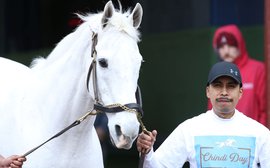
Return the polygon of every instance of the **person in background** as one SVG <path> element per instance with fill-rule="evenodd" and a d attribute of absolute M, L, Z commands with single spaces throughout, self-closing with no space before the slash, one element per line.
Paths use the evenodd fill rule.
<path fill-rule="evenodd" d="M 27 159 L 23 156 L 13 155 L 9 157 L 6 158 L 0 155 L 0 168 L 22 168 L 23 162 L 27 161 L 25 160 Z"/>
<path fill-rule="evenodd" d="M 180 124 L 176 128 L 158 148 L 155 152 L 153 147 L 157 134 L 156 130 L 146 133 L 142 132 L 138 137 L 137 142 L 137 149 L 141 154 L 145 154 L 143 168 L 182 168 L 183 164 L 188 160 L 191 168 L 200 168 L 204 167 L 213 168 L 221 167 L 240 168 L 245 168 L 249 167 L 256 168 L 270 168 L 270 130 L 258 122 L 246 116 L 235 108 L 244 93 L 242 86 L 242 81 L 240 72 L 237 66 L 232 63 L 223 61 L 214 64 L 209 73 L 206 88 L 206 95 L 214 106 L 211 110 L 189 119 Z"/>
<path fill-rule="evenodd" d="M 245 41 L 239 29 L 236 25 L 231 24 L 220 27 L 215 31 L 213 39 L 213 49 L 218 53 L 219 60 L 224 61 L 231 62 L 236 64 L 240 70 L 242 77 L 244 94 L 237 104 L 236 109 L 242 112 L 249 117 L 254 119 L 262 124 L 266 126 L 267 122 L 266 103 L 266 76 L 265 67 L 264 63 L 251 58 L 249 56 L 248 52 L 246 48 Z M 208 100 L 208 109 L 212 108 L 211 102 Z"/>

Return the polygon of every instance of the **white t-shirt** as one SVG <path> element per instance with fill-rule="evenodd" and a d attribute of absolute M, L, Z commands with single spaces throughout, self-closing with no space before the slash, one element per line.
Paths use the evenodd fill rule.
<path fill-rule="evenodd" d="M 144 168 L 182 168 L 183 164 L 187 161 L 189 162 L 191 168 L 215 168 L 219 167 L 226 168 L 258 168 L 257 164 L 260 163 L 261 168 L 270 168 L 270 131 L 264 126 L 252 119 L 247 117 L 238 111 L 237 110 L 231 119 L 223 119 L 219 117 L 211 110 L 200 115 L 187 120 L 180 124 L 169 136 L 155 152 L 152 150 L 146 155 L 144 163 Z"/>

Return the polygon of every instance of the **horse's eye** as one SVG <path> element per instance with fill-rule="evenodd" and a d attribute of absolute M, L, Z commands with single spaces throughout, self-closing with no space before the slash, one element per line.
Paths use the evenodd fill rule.
<path fill-rule="evenodd" d="M 107 68 L 108 67 L 108 63 L 106 59 L 102 58 L 100 60 L 99 58 L 99 62 L 98 60 L 100 66 L 104 68 Z"/>

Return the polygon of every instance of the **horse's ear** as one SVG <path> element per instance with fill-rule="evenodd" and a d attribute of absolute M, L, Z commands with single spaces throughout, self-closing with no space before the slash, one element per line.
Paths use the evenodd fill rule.
<path fill-rule="evenodd" d="M 112 1 L 108 1 L 104 8 L 104 10 L 101 22 L 102 24 L 103 29 L 105 27 L 106 27 L 109 17 L 110 18 L 113 16 L 115 8 L 114 10 L 114 7 Z"/>
<path fill-rule="evenodd" d="M 129 16 L 133 24 L 133 25 L 136 29 L 140 26 L 142 19 L 143 11 L 142 6 L 138 3 L 137 3 L 130 16 Z"/>

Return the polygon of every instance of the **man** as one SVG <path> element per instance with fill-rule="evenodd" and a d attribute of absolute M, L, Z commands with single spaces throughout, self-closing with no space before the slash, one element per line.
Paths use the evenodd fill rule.
<path fill-rule="evenodd" d="M 146 153 L 144 164 L 144 168 L 181 168 L 186 161 L 190 162 L 190 167 L 194 168 L 211 167 L 216 167 L 245 168 L 250 167 L 254 168 L 260 166 L 263 168 L 270 168 L 270 131 L 260 123 L 246 116 L 235 108 L 243 93 L 242 81 L 239 69 L 235 64 L 227 62 L 219 62 L 213 66 L 209 73 L 206 89 L 206 94 L 213 105 L 213 108 L 205 113 L 187 120 L 180 124 L 161 145 L 154 153 L 153 146 L 157 133 L 156 129 L 148 134 L 141 133 L 137 140 L 137 148 L 139 152 Z"/>
<path fill-rule="evenodd" d="M 213 45 L 214 49 L 218 54 L 220 60 L 235 63 L 240 70 L 242 77 L 243 87 L 244 93 L 241 99 L 235 107 L 246 115 L 256 120 L 266 126 L 267 122 L 266 105 L 266 78 L 265 65 L 261 62 L 250 58 L 246 48 L 244 39 L 240 31 L 236 25 L 227 25 L 221 27 L 216 30 L 214 36 L 213 41 Z M 213 108 L 209 100 L 208 109 Z"/>
<path fill-rule="evenodd" d="M 0 155 L 0 168 L 21 168 L 23 164 L 23 162 L 27 161 L 25 160 L 27 159 L 23 156 L 19 156 L 15 155 L 5 158 L 4 157 Z"/>

